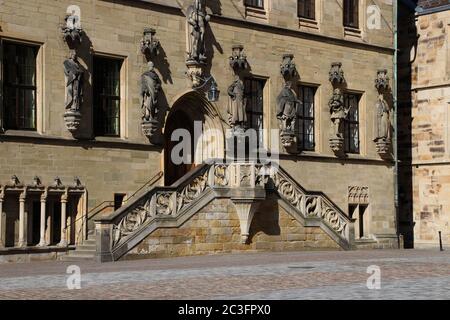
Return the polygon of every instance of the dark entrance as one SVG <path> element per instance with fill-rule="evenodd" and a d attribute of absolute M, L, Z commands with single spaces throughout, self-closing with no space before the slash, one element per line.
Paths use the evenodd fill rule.
<path fill-rule="evenodd" d="M 36 245 L 39 243 L 40 239 L 40 202 L 38 201 L 33 201 L 32 206 L 32 230 L 31 245 Z"/>
<path fill-rule="evenodd" d="M 165 132 L 165 146 L 164 150 L 165 168 L 165 185 L 170 186 L 190 171 L 195 168 L 195 161 L 194 152 L 196 144 L 194 140 L 194 121 L 187 113 L 182 110 L 176 110 L 168 117 Z M 189 159 L 188 163 L 177 164 L 173 163 L 171 155 L 173 148 L 181 142 L 179 141 L 171 141 L 172 133 L 178 129 L 186 129 L 190 134 L 190 139 L 191 149 L 186 157 Z M 185 157 L 187 155 L 181 154 L 179 155 Z"/>
<path fill-rule="evenodd" d="M 61 203 L 57 200 L 56 199 L 53 203 L 52 210 L 53 208 L 52 217 L 52 229 L 51 240 L 51 244 L 54 245 L 58 244 L 61 240 Z"/>

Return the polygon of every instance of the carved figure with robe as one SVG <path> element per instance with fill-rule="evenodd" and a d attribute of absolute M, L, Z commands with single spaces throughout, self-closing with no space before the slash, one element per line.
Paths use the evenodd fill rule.
<path fill-rule="evenodd" d="M 155 71 L 153 62 L 150 61 L 148 64 L 149 70 L 142 74 L 141 79 L 141 87 L 142 107 L 143 121 L 147 122 L 152 120 L 156 120 L 157 115 L 158 111 L 158 95 L 161 88 L 161 81 L 158 75 Z"/>
<path fill-rule="evenodd" d="M 390 140 L 390 129 L 391 127 L 389 111 L 389 106 L 384 97 L 382 93 L 380 93 L 376 105 L 377 116 L 375 141 L 381 140 L 386 142 Z"/>
<path fill-rule="evenodd" d="M 344 105 L 344 97 L 340 89 L 336 88 L 333 93 L 333 95 L 329 102 L 330 113 L 331 115 L 331 120 L 333 124 L 333 135 L 339 138 L 343 138 L 343 123 L 348 113 Z"/>
<path fill-rule="evenodd" d="M 195 0 L 194 4 L 188 7 L 187 12 L 188 34 L 188 60 L 199 62 L 206 62 L 205 45 L 205 40 L 206 26 L 210 19 L 210 16 L 206 13 L 206 9 L 205 0 Z"/>
<path fill-rule="evenodd" d="M 70 58 L 64 61 L 64 71 L 66 78 L 66 94 L 65 109 L 67 110 L 79 112 L 81 105 L 82 100 L 82 96 L 83 76 L 84 72 L 81 66 L 78 62 L 76 53 L 73 51 L 70 56 Z"/>
<path fill-rule="evenodd" d="M 296 115 L 298 106 L 300 103 L 291 87 L 292 86 L 288 83 L 285 85 L 277 98 L 277 117 L 280 122 L 281 130 L 284 132 L 294 132 L 295 130 Z"/>
<path fill-rule="evenodd" d="M 244 94 L 244 84 L 242 80 L 236 75 L 235 79 L 228 89 L 228 94 L 230 98 L 227 111 L 229 115 L 229 123 L 231 127 L 236 128 L 244 129 L 246 125 L 247 121 L 246 109 L 247 101 Z"/>

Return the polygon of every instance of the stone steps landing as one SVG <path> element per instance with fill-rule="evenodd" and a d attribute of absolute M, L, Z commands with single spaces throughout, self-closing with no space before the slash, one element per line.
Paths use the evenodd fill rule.
<path fill-rule="evenodd" d="M 75 261 L 73 262 L 80 261 L 93 260 L 95 256 L 96 250 L 96 241 L 93 237 L 89 237 L 88 239 L 83 242 L 83 244 L 77 246 L 75 250 L 71 251 L 66 255 L 60 257 L 61 262 L 62 261 Z"/>

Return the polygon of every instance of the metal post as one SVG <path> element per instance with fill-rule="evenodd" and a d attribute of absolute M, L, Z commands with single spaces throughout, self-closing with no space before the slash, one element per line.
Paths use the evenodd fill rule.
<path fill-rule="evenodd" d="M 443 252 L 444 250 L 442 240 L 442 233 L 443 232 L 439 231 L 439 237 L 440 247 L 440 251 Z"/>

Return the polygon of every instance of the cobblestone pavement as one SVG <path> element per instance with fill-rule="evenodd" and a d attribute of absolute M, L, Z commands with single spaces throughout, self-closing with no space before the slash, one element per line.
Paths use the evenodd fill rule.
<path fill-rule="evenodd" d="M 373 299 L 450 299 L 450 252 L 427 251 L 413 250 L 379 251 L 266 253 L 191 257 L 167 259 L 130 261 L 102 264 L 91 262 L 81 262 L 77 263 L 81 270 L 81 290 L 68 290 L 67 285 L 68 275 L 67 267 L 76 263 L 60 262 L 36 262 L 24 264 L 0 264 L 0 299 L 181 299 Z M 369 290 L 365 284 L 370 276 L 367 272 L 367 267 L 377 265 L 381 272 L 381 290 Z"/>

